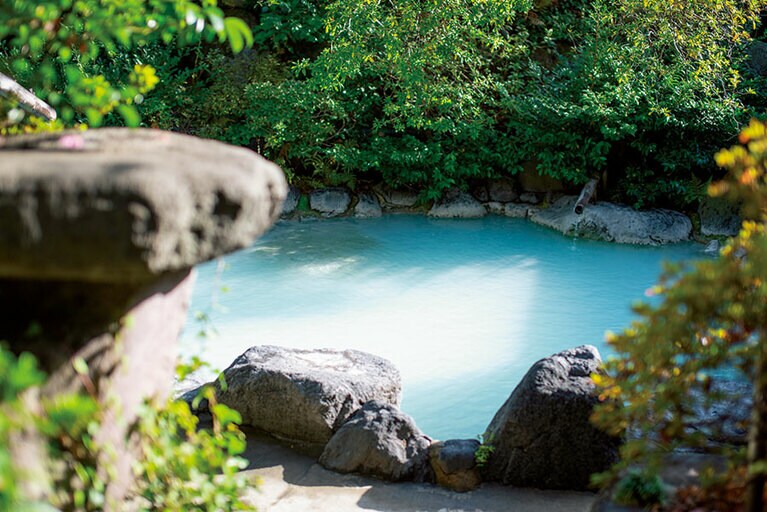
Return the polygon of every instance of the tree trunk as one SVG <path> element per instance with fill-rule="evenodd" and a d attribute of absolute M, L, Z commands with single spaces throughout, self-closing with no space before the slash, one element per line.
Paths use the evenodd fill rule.
<path fill-rule="evenodd" d="M 746 512 L 765 512 L 764 493 L 767 476 L 762 465 L 767 464 L 767 336 L 761 334 L 759 341 L 759 352 L 754 385 L 754 393 L 752 417 L 752 422 L 749 435 L 748 458 L 748 464 L 750 468 L 757 468 L 761 470 L 750 476 L 746 492 Z"/>

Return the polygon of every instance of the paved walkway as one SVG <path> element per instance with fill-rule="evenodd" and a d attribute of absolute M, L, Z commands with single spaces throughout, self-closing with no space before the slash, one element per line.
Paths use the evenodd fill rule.
<path fill-rule="evenodd" d="M 390 483 L 354 475 L 342 475 L 325 470 L 312 458 L 250 435 L 245 456 L 252 462 L 247 471 L 252 477 L 261 479 L 259 489 L 249 494 L 248 500 L 262 512 L 341 512 L 364 511 L 399 512 L 588 512 L 596 498 L 593 494 L 515 488 L 485 483 L 477 490 L 465 493 L 455 493 L 433 485 L 408 483 Z"/>

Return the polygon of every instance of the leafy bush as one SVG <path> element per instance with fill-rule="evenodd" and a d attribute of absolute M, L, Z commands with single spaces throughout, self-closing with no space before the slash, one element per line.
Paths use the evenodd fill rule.
<path fill-rule="evenodd" d="M 632 470 L 617 483 L 615 491 L 615 499 L 616 503 L 624 505 L 645 507 L 662 503 L 665 497 L 665 491 L 661 480 L 657 474 L 651 473 L 644 471 Z"/>
<path fill-rule="evenodd" d="M 621 334 L 608 336 L 608 341 L 619 356 L 607 362 L 607 376 L 593 376 L 600 389 L 602 403 L 593 414 L 594 422 L 612 434 L 619 435 L 630 429 L 634 434 L 621 448 L 622 461 L 612 471 L 599 479 L 608 481 L 624 468 L 639 461 L 656 468 L 663 454 L 677 447 L 710 448 L 703 433 L 691 427 L 696 406 L 708 407 L 725 398 L 712 387 L 713 380 L 723 377 L 747 379 L 754 383 L 754 411 L 749 433 L 750 444 L 747 453 L 726 446 L 720 450 L 730 458 L 731 470 L 717 481 L 717 488 L 732 500 L 727 507 L 733 509 L 746 501 L 748 511 L 762 511 L 764 507 L 765 481 L 767 474 L 767 126 L 753 120 L 740 136 L 741 145 L 717 153 L 716 162 L 729 171 L 729 178 L 712 186 L 710 192 L 743 201 L 746 218 L 739 235 L 731 239 L 716 259 L 697 262 L 689 269 L 676 265 L 670 265 L 652 292 L 663 299 L 658 306 L 641 305 L 634 308 L 641 318 Z"/>
<path fill-rule="evenodd" d="M 515 174 L 526 168 L 576 185 L 605 172 L 611 194 L 639 206 L 664 204 L 681 207 L 697 199 L 717 172 L 711 157 L 721 141 L 736 136 L 738 127 L 761 106 L 759 94 L 765 92 L 764 79 L 753 76 L 745 62 L 751 33 L 757 30 L 759 13 L 767 1 L 703 0 L 691 3 L 644 0 L 479 1 L 475 0 L 377 2 L 337 0 L 326 4 L 315 0 L 250 0 L 240 10 L 253 24 L 255 50 L 247 57 L 229 61 L 216 55 L 193 61 L 208 70 L 197 77 L 205 83 L 203 90 L 191 90 L 192 131 L 254 148 L 309 185 L 344 184 L 354 188 L 361 181 L 385 181 L 391 185 L 424 189 L 432 199 L 452 186 L 463 186 L 472 179 Z"/>
<path fill-rule="evenodd" d="M 616 193 L 638 205 L 665 203 L 684 205 L 696 198 L 703 183 L 714 174 L 712 155 L 722 141 L 734 137 L 748 114 L 744 98 L 753 86 L 763 86 L 763 82 L 742 79 L 749 74 L 744 64 L 750 29 L 755 26 L 764 2 L 736 2 L 728 0 L 706 0 L 684 3 L 655 0 L 595 1 L 570 3 L 584 6 L 567 34 L 552 35 L 558 45 L 566 45 L 569 51 L 556 55 L 560 62 L 542 75 L 538 86 L 509 99 L 508 109 L 517 114 L 510 119 L 522 146 L 537 163 L 539 172 L 580 182 L 584 177 L 608 170 L 608 181 L 614 181 Z M 546 26 L 556 27 L 560 14 L 555 10 L 541 17 Z"/>
<path fill-rule="evenodd" d="M 191 413 L 189 405 L 182 401 L 170 401 L 160 408 L 157 404 L 146 404 L 136 428 L 142 457 L 136 464 L 140 510 L 170 510 L 175 511 L 200 510 L 208 511 L 251 510 L 240 498 L 248 482 L 240 472 L 248 463 L 238 456 L 245 450 L 245 436 L 236 426 L 241 422 L 240 414 L 216 402 L 212 386 L 202 392 L 204 397 L 209 400 L 213 423 L 212 429 L 199 429 L 197 416 Z"/>
<path fill-rule="evenodd" d="M 63 394 L 47 399 L 35 400 L 36 387 L 44 385 L 45 377 L 30 354 L 24 353 L 17 357 L 0 346 L 0 510 L 28 511 L 39 510 L 43 503 L 25 501 L 31 486 L 43 495 L 46 502 L 60 510 L 93 511 L 103 510 L 105 501 L 105 477 L 110 471 L 100 454 L 101 448 L 95 442 L 102 411 L 95 398 L 81 394 Z M 199 429 L 198 421 L 185 402 L 170 401 L 165 404 L 147 403 L 133 428 L 132 435 L 140 455 L 135 466 L 137 484 L 132 502 L 137 510 L 200 511 L 247 510 L 240 497 L 247 481 L 239 472 L 246 462 L 237 456 L 245 449 L 244 436 L 236 426 L 240 419 L 238 413 L 216 403 L 212 388 L 202 391 L 209 401 L 213 424 L 211 429 Z M 40 460 L 26 460 L 23 467 L 17 467 L 11 447 L 23 437 L 28 441 L 31 437 L 38 436 L 47 452 L 40 453 Z"/>
<path fill-rule="evenodd" d="M 130 0 L 119 2 L 104 0 L 47 0 L 43 2 L 29 2 L 25 0 L 10 0 L 0 4 L 0 71 L 9 74 L 59 111 L 61 117 L 66 125 L 87 120 L 90 125 L 101 125 L 103 116 L 113 111 L 117 111 L 127 124 L 134 126 L 140 123 L 135 107 L 157 83 L 158 79 L 152 67 L 139 63 L 129 66 L 116 81 L 110 82 L 102 74 L 92 73 L 92 67 L 98 59 L 113 59 L 121 50 L 139 47 L 156 42 L 186 44 L 216 39 L 229 42 L 233 51 L 238 52 L 252 42 L 252 33 L 241 20 L 225 16 L 214 0 L 149 0 Z M 13 105 L 6 102 L 0 105 L 0 117 L 8 120 L 4 124 L 19 121 L 17 116 L 7 116 Z"/>

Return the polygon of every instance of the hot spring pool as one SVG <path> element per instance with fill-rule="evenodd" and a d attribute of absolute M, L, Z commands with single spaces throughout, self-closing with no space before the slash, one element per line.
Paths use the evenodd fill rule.
<path fill-rule="evenodd" d="M 222 370 L 251 345 L 270 344 L 302 348 L 354 348 L 390 359 L 402 373 L 404 409 L 427 435 L 439 439 L 475 437 L 484 431 L 491 418 L 533 362 L 554 352 L 582 344 L 595 344 L 605 357 L 604 332 L 626 327 L 632 318 L 630 305 L 655 283 L 663 261 L 702 257 L 702 246 L 690 243 L 657 248 L 620 245 L 569 238 L 523 220 L 495 217 L 473 220 L 437 220 L 415 215 L 391 215 L 376 219 L 344 219 L 307 222 L 281 222 L 253 246 L 224 258 L 224 271 L 218 261 L 200 265 L 181 353 L 201 356 Z M 194 313 L 207 312 L 217 333 L 202 339 L 196 336 L 200 326 Z"/>

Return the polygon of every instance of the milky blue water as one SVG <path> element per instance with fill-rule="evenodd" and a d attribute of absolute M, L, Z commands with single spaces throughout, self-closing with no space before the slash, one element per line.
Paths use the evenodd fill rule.
<path fill-rule="evenodd" d="M 182 343 L 182 353 L 201 355 L 222 370 L 251 345 L 271 344 L 303 348 L 355 348 L 388 358 L 401 370 L 403 385 L 402 409 L 414 417 L 421 430 L 435 438 L 474 437 L 481 433 L 529 367 L 540 358 L 580 344 L 594 344 L 605 355 L 604 331 L 625 328 L 633 317 L 629 306 L 655 283 L 663 259 L 676 260 L 702 257 L 702 246 L 690 243 L 656 248 L 620 245 L 569 238 L 522 220 L 496 217 L 474 220 L 434 220 L 422 216 L 392 215 L 377 219 L 345 219 L 308 222 L 282 222 L 250 248 L 198 267 L 198 278 L 190 311 L 207 311 L 218 334 L 201 341 L 195 334 L 199 325 L 191 316 Z"/>

